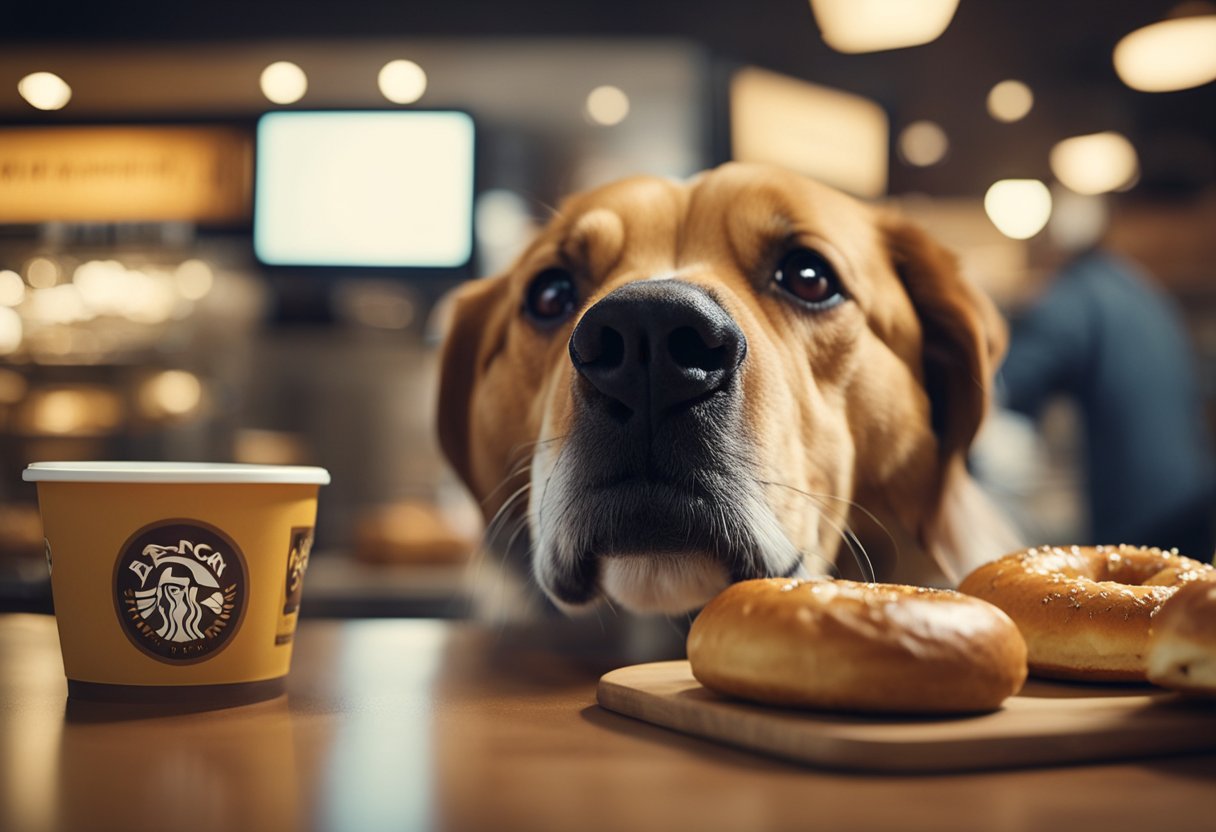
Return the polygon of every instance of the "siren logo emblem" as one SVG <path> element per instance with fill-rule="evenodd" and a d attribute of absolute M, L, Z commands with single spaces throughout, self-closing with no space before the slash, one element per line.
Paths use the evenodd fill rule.
<path fill-rule="evenodd" d="M 246 602 L 247 586 L 244 558 L 234 542 L 219 530 L 196 521 L 173 520 L 140 529 L 125 544 L 116 565 L 115 580 L 116 609 L 126 634 L 137 647 L 155 658 L 171 663 L 193 662 L 205 659 L 223 647 L 239 626 Z"/>

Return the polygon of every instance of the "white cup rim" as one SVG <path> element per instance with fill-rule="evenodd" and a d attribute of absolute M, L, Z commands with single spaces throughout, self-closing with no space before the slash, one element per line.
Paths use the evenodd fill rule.
<path fill-rule="evenodd" d="M 230 463 L 152 461 L 54 461 L 32 463 L 23 471 L 22 479 L 29 482 L 167 483 L 286 484 L 327 485 L 331 480 L 329 472 L 320 466 L 268 465 Z"/>

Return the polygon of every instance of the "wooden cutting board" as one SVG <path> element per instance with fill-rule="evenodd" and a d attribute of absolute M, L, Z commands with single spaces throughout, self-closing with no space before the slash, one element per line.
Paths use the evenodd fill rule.
<path fill-rule="evenodd" d="M 604 708 L 678 731 L 799 762 L 837 769 L 897 772 L 959 771 L 1100 761 L 1216 749 L 1216 702 L 1188 699 L 1148 686 L 1087 686 L 1031 681 L 997 713 L 947 718 L 852 716 L 756 705 L 720 697 L 697 683 L 686 660 L 630 666 L 609 672 L 598 682 L 597 699 Z"/>

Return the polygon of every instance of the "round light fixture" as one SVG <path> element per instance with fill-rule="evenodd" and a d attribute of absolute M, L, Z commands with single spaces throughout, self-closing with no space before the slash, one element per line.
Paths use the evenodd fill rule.
<path fill-rule="evenodd" d="M 72 91 L 69 85 L 59 76 L 49 72 L 36 72 L 25 76 L 19 80 L 17 86 L 20 96 L 33 107 L 40 110 L 49 111 L 62 109 L 71 99 Z"/>
<path fill-rule="evenodd" d="M 389 101 L 399 104 L 410 104 L 419 100 L 427 89 L 427 75 L 417 63 L 407 60 L 394 60 L 386 64 L 380 71 L 378 77 L 378 85 L 381 92 Z"/>
<path fill-rule="evenodd" d="M 273 103 L 285 105 L 297 102 L 305 95 L 308 86 L 306 73 L 297 65 L 287 61 L 278 61 L 267 66 L 260 75 L 261 92 Z"/>

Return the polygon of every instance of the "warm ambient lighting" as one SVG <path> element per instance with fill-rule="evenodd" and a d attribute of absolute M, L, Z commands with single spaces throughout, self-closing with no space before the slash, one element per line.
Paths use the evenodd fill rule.
<path fill-rule="evenodd" d="M 159 324 L 170 320 L 177 309 L 179 296 L 184 296 L 179 278 L 165 272 L 128 269 L 116 260 L 85 262 L 76 268 L 71 285 L 88 316 L 113 316 L 144 324 Z M 66 308 L 67 301 L 59 298 L 59 303 Z M 70 288 L 62 286 L 55 289 Z"/>
<path fill-rule="evenodd" d="M 948 138 L 940 126 L 931 121 L 923 120 L 910 123 L 899 135 L 898 148 L 901 158 L 910 165 L 921 167 L 931 166 L 941 161 L 949 150 Z"/>
<path fill-rule="evenodd" d="M 0 405 L 12 405 L 21 401 L 28 392 L 28 385 L 24 376 L 17 372 L 9 369 L 0 368 Z M 5 325 L 0 322 L 0 332 L 4 331 Z M 0 345 L 0 352 L 4 347 Z"/>
<path fill-rule="evenodd" d="M 206 262 L 196 259 L 189 259 L 178 265 L 174 273 L 174 277 L 178 291 L 183 298 L 192 301 L 202 300 L 211 290 L 214 282 L 214 276 L 211 268 Z"/>
<path fill-rule="evenodd" d="M 1028 239 L 1043 229 L 1051 216 L 1052 204 L 1050 192 L 1043 182 L 1036 180 L 1012 179 L 995 182 L 988 190 L 984 199 L 984 207 L 989 218 L 1001 233 L 1013 239 Z"/>
<path fill-rule="evenodd" d="M 102 388 L 84 385 L 76 387 L 64 387 L 39 390 L 27 398 L 22 421 L 25 429 L 36 434 L 81 436 L 105 434 L 113 431 L 121 423 L 123 415 L 123 402 L 115 392 Z"/>
<path fill-rule="evenodd" d="M 43 257 L 38 257 L 31 260 L 26 266 L 26 276 L 31 287 L 41 289 L 53 287 L 58 283 L 59 275 L 59 267 L 55 262 Z"/>
<path fill-rule="evenodd" d="M 886 194 L 891 137 L 886 111 L 876 102 L 866 98 L 755 67 L 743 67 L 730 79 L 730 141 L 733 160 L 773 164 L 802 173 L 858 196 L 875 199 Z"/>
<path fill-rule="evenodd" d="M 378 85 L 381 92 L 389 101 L 399 104 L 410 104 L 419 100 L 427 89 L 427 77 L 424 71 L 417 63 L 407 60 L 395 60 L 386 64 L 380 71 L 378 77 Z"/>
<path fill-rule="evenodd" d="M 1125 84 L 1134 89 L 1146 92 L 1166 92 L 1196 87 L 1216 80 L 1216 13 L 1167 20 L 1146 26 L 1127 35 L 1114 47 L 1113 60 L 1116 71 Z"/>
<path fill-rule="evenodd" d="M 991 116 L 996 120 L 1009 123 L 1018 121 L 1026 116 L 1033 107 L 1034 100 L 1033 93 L 1027 85 L 1019 81 L 1010 79 L 1003 81 L 995 85 L 989 93 L 987 100 L 987 108 Z"/>
<path fill-rule="evenodd" d="M 475 229 L 478 240 L 484 247 L 499 248 L 516 245 L 527 237 L 533 226 L 527 203 L 523 197 L 509 189 L 490 189 L 477 196 L 475 211 Z"/>
<path fill-rule="evenodd" d="M 7 307 L 0 307 L 0 355 L 10 355 L 20 347 L 23 337 L 23 324 L 21 318 L 15 310 Z"/>
<path fill-rule="evenodd" d="M 200 381 L 194 374 L 180 370 L 167 370 L 156 374 L 145 381 L 139 389 L 137 396 L 141 412 L 151 418 L 160 418 L 189 415 L 199 407 L 202 397 L 202 386 Z"/>
<path fill-rule="evenodd" d="M 25 283 L 17 272 L 3 269 L 0 273 L 0 306 L 6 306 L 11 307 L 19 305 L 25 297 Z"/>
<path fill-rule="evenodd" d="M 35 72 L 24 77 L 17 83 L 18 92 L 24 100 L 36 109 L 47 111 L 62 109 L 70 100 L 72 93 L 70 86 L 60 77 L 50 72 Z"/>
<path fill-rule="evenodd" d="M 590 92 L 586 101 L 586 112 L 589 119 L 594 123 L 605 126 L 610 126 L 618 124 L 626 118 L 630 109 L 629 97 L 620 89 L 614 86 L 600 86 Z"/>
<path fill-rule="evenodd" d="M 264 69 L 260 78 L 261 89 L 266 98 L 277 104 L 290 104 L 299 101 L 307 91 L 307 76 L 298 65 L 285 61 L 280 61 L 271 64 Z"/>
<path fill-rule="evenodd" d="M 1062 140 L 1053 147 L 1050 153 L 1050 163 L 1052 171 L 1062 184 L 1078 194 L 1093 195 L 1118 190 L 1133 181 L 1139 171 L 1136 151 L 1128 139 L 1116 132 L 1108 131 L 1100 133 L 1078 136 Z"/>
<path fill-rule="evenodd" d="M 824 41 L 835 50 L 844 53 L 860 53 L 909 47 L 929 43 L 941 35 L 952 21 L 959 0 L 811 0 L 811 7 Z"/>

